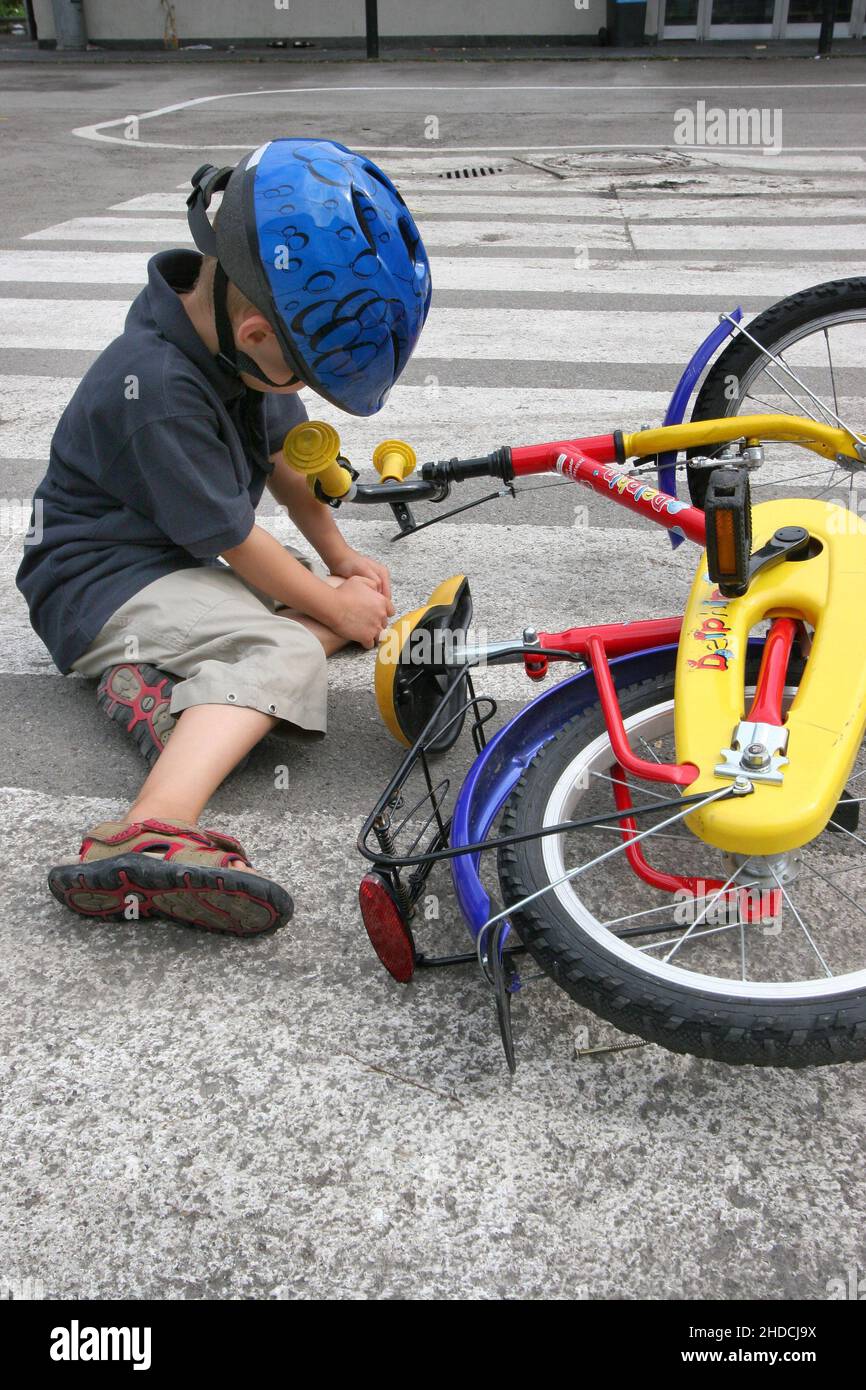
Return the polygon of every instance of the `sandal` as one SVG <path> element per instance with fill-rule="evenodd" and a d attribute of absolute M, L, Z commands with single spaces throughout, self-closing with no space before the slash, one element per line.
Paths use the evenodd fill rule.
<path fill-rule="evenodd" d="M 182 823 L 148 820 L 138 823 L 105 822 L 97 826 L 84 837 L 78 861 L 53 867 L 48 876 L 49 889 L 56 899 L 77 914 L 106 921 L 133 921 L 145 918 L 160 918 L 212 932 L 247 937 L 273 932 L 292 919 L 293 900 L 283 888 L 253 871 L 243 846 L 232 836 Z M 237 859 L 243 860 L 244 869 L 227 867 Z"/>
<path fill-rule="evenodd" d="M 113 721 L 118 722 L 131 736 L 151 769 L 163 751 L 177 721 L 170 711 L 171 694 L 177 681 L 167 673 L 147 664 L 125 663 L 108 669 L 100 679 L 97 690 L 97 703 Z M 247 752 L 228 776 L 233 776 L 245 770 L 251 757 Z"/>
<path fill-rule="evenodd" d="M 176 722 L 170 711 L 171 694 L 175 683 L 167 673 L 147 664 L 126 663 L 109 668 L 101 677 L 97 691 L 97 702 L 110 718 L 121 725 L 133 738 L 149 766 L 153 766 L 163 750 Z"/>

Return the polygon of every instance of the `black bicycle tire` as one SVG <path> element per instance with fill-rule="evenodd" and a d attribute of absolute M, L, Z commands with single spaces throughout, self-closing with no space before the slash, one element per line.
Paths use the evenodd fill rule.
<path fill-rule="evenodd" d="M 822 319 L 834 311 L 842 312 L 850 308 L 866 310 L 866 277 L 849 277 L 814 285 L 787 297 L 766 309 L 747 325 L 749 332 L 764 349 L 775 351 L 778 344 L 793 330 L 807 326 L 810 321 Z M 739 381 L 763 354 L 747 337 L 735 336 L 711 366 L 698 392 L 691 416 L 693 422 L 729 416 L 730 399 L 727 393 L 732 380 Z M 689 488 L 693 504 L 702 507 L 707 474 L 689 472 L 688 477 Z M 706 454 L 707 449 L 693 449 L 689 455 Z"/>
<path fill-rule="evenodd" d="M 701 994 L 693 988 L 640 972 L 583 931 L 553 895 L 547 894 L 509 915 L 515 930 L 537 963 L 578 1003 L 622 1029 L 677 1052 L 732 1063 L 796 1068 L 866 1059 L 866 988 L 810 1000 L 781 1001 Z M 600 710 L 596 704 L 569 722 L 537 755 L 512 793 L 504 816 L 503 833 L 518 832 L 541 824 L 546 796 L 568 759 L 605 729 Z M 497 861 L 504 904 L 520 901 L 543 885 L 540 840 L 500 848 Z M 673 696 L 673 672 L 626 688 L 620 696 L 624 717 Z"/>

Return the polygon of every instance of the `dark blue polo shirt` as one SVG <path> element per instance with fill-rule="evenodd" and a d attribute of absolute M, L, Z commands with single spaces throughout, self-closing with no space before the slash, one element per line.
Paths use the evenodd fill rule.
<path fill-rule="evenodd" d="M 130 307 L 123 334 L 108 346 L 87 372 L 63 414 L 53 436 L 47 473 L 35 492 L 33 526 L 36 543 L 27 544 L 16 581 L 29 606 L 31 621 L 61 671 L 67 672 L 122 604 L 158 577 L 208 563 L 249 536 L 271 466 L 268 454 L 278 449 L 286 432 L 307 414 L 297 395 L 279 396 L 246 389 L 237 377 L 221 368 L 195 330 L 176 291 L 192 288 L 202 257 L 190 251 L 167 251 L 150 259 L 148 283 Z"/>

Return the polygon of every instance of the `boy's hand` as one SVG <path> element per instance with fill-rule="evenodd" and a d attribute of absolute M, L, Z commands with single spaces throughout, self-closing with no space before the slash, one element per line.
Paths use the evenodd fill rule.
<path fill-rule="evenodd" d="M 381 633 L 388 625 L 388 619 L 394 612 L 394 605 L 379 589 L 374 579 L 360 575 L 353 575 L 333 591 L 333 610 L 329 618 L 329 625 L 341 636 L 358 643 L 369 650 L 375 646 Z"/>
<path fill-rule="evenodd" d="M 348 546 L 335 563 L 329 565 L 330 572 L 336 576 L 347 580 L 354 577 L 361 577 L 372 581 L 379 592 L 389 603 L 391 599 L 390 577 L 386 566 Z M 393 613 L 393 607 L 389 611 Z"/>

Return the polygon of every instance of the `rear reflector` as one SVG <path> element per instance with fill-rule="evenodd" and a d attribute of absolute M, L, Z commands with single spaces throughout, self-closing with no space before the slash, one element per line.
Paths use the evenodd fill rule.
<path fill-rule="evenodd" d="M 384 878 L 379 873 L 369 872 L 362 878 L 359 889 L 359 904 L 364 925 L 373 947 L 382 964 L 397 981 L 405 983 L 411 981 L 415 966 L 415 952 L 412 934 L 401 910 Z"/>

